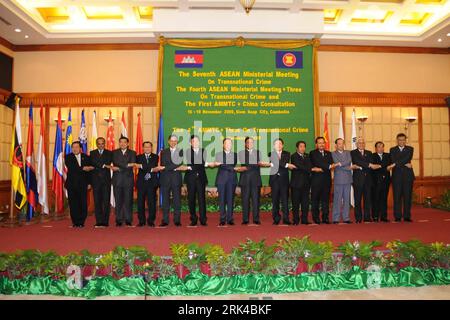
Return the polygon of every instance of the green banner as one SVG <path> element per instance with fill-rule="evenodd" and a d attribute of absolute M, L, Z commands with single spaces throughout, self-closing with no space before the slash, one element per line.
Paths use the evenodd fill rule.
<path fill-rule="evenodd" d="M 264 47 L 249 45 L 205 48 L 200 45 L 190 46 L 179 46 L 168 43 L 164 45 L 161 69 L 161 102 L 165 139 L 173 133 L 179 136 L 180 143 L 183 148 L 189 148 L 189 135 L 194 134 L 199 136 L 210 160 L 214 158 L 214 154 L 222 150 L 222 139 L 227 136 L 234 140 L 234 151 L 243 150 L 245 136 L 255 137 L 256 146 L 265 158 L 271 150 L 273 139 L 282 138 L 285 143 L 284 150 L 295 152 L 295 143 L 300 140 L 306 141 L 308 150 L 313 149 L 315 133 L 314 74 L 314 49 L 312 44 L 295 47 L 278 46 Z M 210 185 L 214 182 L 215 170 L 208 170 Z M 269 171 L 263 170 L 263 183 L 267 184 Z"/>

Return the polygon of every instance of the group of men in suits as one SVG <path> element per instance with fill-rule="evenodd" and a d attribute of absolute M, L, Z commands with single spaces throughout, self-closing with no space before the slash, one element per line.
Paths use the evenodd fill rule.
<path fill-rule="evenodd" d="M 384 153 L 384 143 L 379 141 L 375 145 L 375 153 L 366 150 L 364 139 L 358 139 L 356 150 L 345 151 L 345 142 L 342 138 L 335 141 L 336 151 L 332 152 L 325 150 L 325 140 L 322 136 L 315 139 L 316 149 L 306 154 L 306 141 L 297 141 L 295 152 L 291 154 L 284 150 L 284 141 L 280 138 L 275 140 L 267 161 L 263 161 L 261 152 L 255 148 L 253 138 L 245 137 L 245 149 L 237 153 L 232 150 L 233 141 L 229 138 L 223 139 L 223 150 L 216 154 L 213 162 L 208 162 L 205 150 L 200 147 L 199 137 L 195 135 L 190 136 L 190 147 L 186 150 L 179 148 L 177 135 L 171 135 L 168 139 L 169 147 L 161 151 L 160 156 L 153 153 L 153 144 L 148 141 L 143 143 L 143 153 L 139 155 L 128 147 L 130 141 L 125 137 L 119 138 L 119 148 L 113 151 L 105 150 L 105 138 L 97 138 L 97 149 L 86 155 L 81 152 L 81 145 L 78 141 L 72 142 L 72 153 L 65 156 L 65 164 L 68 170 L 65 186 L 68 192 L 70 212 L 74 227 L 83 227 L 87 216 L 87 193 L 89 183 L 93 189 L 96 223 L 96 227 L 107 227 L 109 222 L 111 190 L 114 190 L 116 227 L 133 225 L 133 213 L 134 170 L 138 170 L 137 181 L 138 226 L 155 226 L 157 197 L 157 188 L 161 189 L 163 217 L 159 227 L 168 226 L 171 208 L 175 226 L 181 226 L 181 191 L 183 180 L 187 187 L 190 226 L 207 225 L 206 202 L 207 168 L 218 168 L 215 183 L 218 193 L 220 217 L 219 226 L 234 225 L 233 209 L 236 187 L 241 187 L 242 205 L 242 224 L 260 224 L 261 168 L 270 168 L 269 184 L 271 189 L 273 224 L 309 224 L 308 215 L 311 202 L 312 222 L 329 224 L 329 204 L 333 170 L 334 174 L 334 189 L 332 223 L 339 223 L 342 215 L 343 223 L 351 223 L 349 215 L 351 188 L 354 188 L 355 214 L 356 223 L 375 221 L 387 221 L 387 198 L 389 186 L 392 179 L 394 198 L 394 216 L 396 221 L 411 221 L 411 199 L 414 176 L 411 164 L 414 149 L 406 144 L 406 136 L 400 133 L 397 137 L 398 146 L 391 148 L 390 153 Z M 292 222 L 289 213 L 289 193 L 292 201 Z"/>

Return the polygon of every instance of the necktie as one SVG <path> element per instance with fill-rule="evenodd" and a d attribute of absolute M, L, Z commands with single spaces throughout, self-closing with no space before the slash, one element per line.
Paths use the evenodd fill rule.
<path fill-rule="evenodd" d="M 281 152 L 277 152 L 278 156 L 279 161 L 281 158 Z"/>
<path fill-rule="evenodd" d="M 381 162 L 382 160 L 382 154 L 379 155 Z"/>
<path fill-rule="evenodd" d="M 321 153 L 322 157 L 324 157 L 324 152 L 322 150 Z"/>
<path fill-rule="evenodd" d="M 76 155 L 76 158 L 79 166 L 81 166 L 81 157 L 78 153 L 78 155 Z"/>
<path fill-rule="evenodd" d="M 361 150 L 360 152 L 363 157 L 364 155 L 364 150 Z"/>
<path fill-rule="evenodd" d="M 149 155 L 146 154 L 146 161 L 148 164 L 149 159 Z"/>
<path fill-rule="evenodd" d="M 99 150 L 100 157 L 102 155 L 103 151 L 104 150 Z"/>

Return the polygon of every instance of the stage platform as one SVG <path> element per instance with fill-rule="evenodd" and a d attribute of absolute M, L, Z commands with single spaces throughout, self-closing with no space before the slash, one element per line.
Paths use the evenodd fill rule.
<path fill-rule="evenodd" d="M 313 241 L 331 241 L 336 245 L 348 240 L 353 240 L 365 241 L 378 240 L 385 242 L 396 239 L 400 240 L 419 239 L 425 242 L 439 241 L 450 244 L 450 212 L 414 206 L 412 214 L 413 223 L 376 223 L 325 225 L 273 226 L 270 212 L 261 213 L 262 225 L 241 225 L 241 213 L 235 214 L 235 226 L 218 227 L 218 213 L 208 213 L 208 226 L 189 227 L 189 214 L 182 213 L 182 227 L 175 227 L 172 222 L 167 228 L 133 227 L 122 227 L 118 228 L 114 226 L 114 217 L 111 215 L 111 227 L 103 229 L 94 229 L 95 218 L 91 216 L 87 219 L 85 228 L 81 229 L 71 227 L 70 219 L 22 226 L 14 228 L 0 228 L 0 252 L 9 252 L 19 249 L 29 249 L 54 250 L 60 254 L 87 249 L 92 252 L 99 253 L 108 251 L 119 245 L 124 246 L 142 245 L 148 248 L 153 254 L 162 255 L 170 255 L 170 243 L 187 243 L 191 242 L 219 244 L 228 250 L 249 238 L 255 241 L 265 239 L 270 244 L 283 237 L 301 237 L 305 235 L 310 235 Z M 157 215 L 157 224 L 159 224 L 161 217 L 160 211 Z M 133 222 L 137 224 L 137 215 Z M 390 212 L 389 219 L 393 220 Z"/>

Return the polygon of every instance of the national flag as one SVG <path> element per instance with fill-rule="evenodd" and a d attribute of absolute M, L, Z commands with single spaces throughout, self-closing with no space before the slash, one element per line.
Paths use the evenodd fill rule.
<path fill-rule="evenodd" d="M 138 113 L 138 120 L 137 125 L 136 136 L 135 151 L 138 155 L 143 153 L 143 145 L 142 147 L 143 141 L 143 137 L 141 123 L 141 113 Z M 136 167 L 134 170 L 134 174 L 135 188 L 136 186 L 137 176 L 139 171 Z"/>
<path fill-rule="evenodd" d="M 26 170 L 26 187 L 28 204 L 27 217 L 26 215 L 27 221 L 31 220 L 35 213 L 38 201 L 38 195 L 36 174 L 35 170 L 34 147 L 33 109 L 33 105 L 31 102 L 29 110 L 28 136 L 26 158 L 26 164 L 25 162 Z"/>
<path fill-rule="evenodd" d="M 79 139 L 82 148 L 82 152 L 86 154 L 87 152 L 87 133 L 85 119 L 85 115 L 84 110 L 83 108 L 81 115 L 81 123 L 79 135 L 78 139 Z"/>
<path fill-rule="evenodd" d="M 121 127 L 121 134 L 120 138 L 124 137 L 128 138 L 126 123 L 125 118 L 124 112 L 122 112 Z"/>
<path fill-rule="evenodd" d="M 157 152 L 159 161 L 158 165 L 160 165 L 161 158 L 160 155 L 161 152 L 164 148 L 164 136 L 163 117 L 161 112 L 159 122 L 158 138 L 157 145 Z M 162 193 L 160 193 L 159 202 L 160 206 L 162 206 Z"/>
<path fill-rule="evenodd" d="M 107 135 L 106 133 L 107 140 L 105 148 L 108 150 L 113 151 L 115 148 L 114 130 L 114 126 L 111 112 L 110 110 L 108 122 Z M 111 185 L 110 200 L 111 207 L 115 207 L 115 200 L 112 183 Z M 112 169 L 111 172 L 111 178 L 113 174 L 113 173 Z"/>
<path fill-rule="evenodd" d="M 202 68 L 203 66 L 203 51 L 201 50 L 176 50 L 175 53 L 175 67 L 178 68 Z"/>
<path fill-rule="evenodd" d="M 301 51 L 276 51 L 275 57 L 276 63 L 276 68 L 284 68 L 299 69 L 303 68 L 303 52 Z"/>
<path fill-rule="evenodd" d="M 68 122 L 67 121 L 66 134 L 65 142 L 64 153 L 65 155 L 69 154 L 72 152 L 71 145 L 73 141 L 72 128 L 72 122 L 71 109 L 69 109 Z"/>
<path fill-rule="evenodd" d="M 17 209 L 22 209 L 26 201 L 26 197 L 27 193 L 24 181 L 24 174 L 23 170 L 24 168 L 22 148 L 21 125 L 20 119 L 19 98 L 16 98 L 15 114 L 15 118 L 14 129 L 12 135 L 12 140 L 10 154 L 11 176 L 11 186 L 13 194 L 14 203 Z"/>
<path fill-rule="evenodd" d="M 96 116 L 96 112 L 94 109 L 93 113 L 92 126 L 91 138 L 90 141 L 90 145 L 89 150 L 94 150 L 97 148 L 96 143 L 96 139 L 98 138 L 97 125 Z"/>
<path fill-rule="evenodd" d="M 63 181 L 64 167 L 63 154 L 62 135 L 62 131 L 61 110 L 59 109 L 58 113 L 58 117 L 56 129 L 55 140 L 54 152 L 53 163 L 53 169 L 52 190 L 55 194 L 55 212 L 58 214 L 62 214 L 64 211 L 64 200 Z"/>
<path fill-rule="evenodd" d="M 352 119 L 351 140 L 351 146 L 352 150 L 356 149 L 357 136 L 356 135 L 356 118 L 355 111 L 353 108 L 352 115 Z M 351 205 L 354 206 L 354 191 L 353 186 L 351 186 L 350 201 Z"/>
<path fill-rule="evenodd" d="M 336 138 L 340 138 L 345 140 L 344 135 L 343 121 L 342 116 L 342 112 L 340 112 L 339 120 L 339 124 L 338 137 Z"/>
<path fill-rule="evenodd" d="M 37 186 L 39 198 L 39 203 L 41 206 L 41 213 L 45 214 L 49 214 L 48 199 L 47 171 L 47 167 L 45 151 L 45 128 L 44 113 L 42 104 L 41 103 L 40 112 L 40 133 L 38 145 L 38 149 L 37 180 Z"/>
<path fill-rule="evenodd" d="M 325 115 L 324 124 L 324 131 L 323 135 L 325 142 L 325 150 L 330 150 L 330 141 L 329 137 L 328 120 L 328 114 L 326 111 Z"/>

